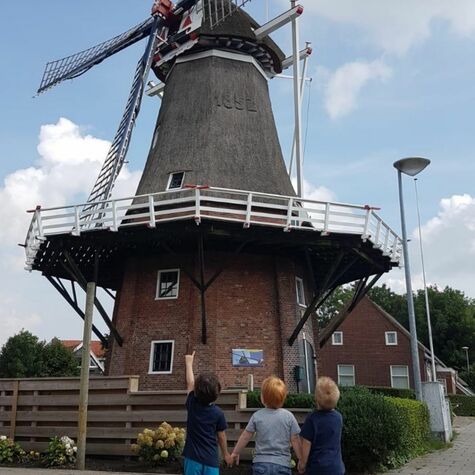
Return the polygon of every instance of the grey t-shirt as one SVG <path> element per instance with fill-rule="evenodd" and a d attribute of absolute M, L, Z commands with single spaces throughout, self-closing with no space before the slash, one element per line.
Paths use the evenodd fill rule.
<path fill-rule="evenodd" d="M 245 430 L 249 432 L 255 433 L 255 455 L 253 461 L 254 463 L 263 462 L 269 462 L 290 467 L 290 440 L 292 436 L 300 433 L 300 428 L 293 414 L 287 410 L 281 408 L 277 409 L 263 408 L 254 413 L 248 423 Z"/>

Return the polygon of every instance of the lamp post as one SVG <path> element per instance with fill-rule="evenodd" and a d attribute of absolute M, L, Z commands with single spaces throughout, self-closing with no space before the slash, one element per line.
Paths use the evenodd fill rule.
<path fill-rule="evenodd" d="M 470 371 L 469 352 L 468 354 L 469 347 L 467 346 L 463 346 L 462 349 L 465 350 L 466 354 L 467 368 L 467 373 L 471 372 Z"/>
<path fill-rule="evenodd" d="M 419 205 L 417 185 L 417 178 L 414 178 L 415 193 L 416 199 L 416 203 L 418 223 L 418 228 L 420 251 L 422 269 L 425 303 L 427 323 L 429 343 L 431 358 L 432 381 L 437 381 L 437 376 L 435 362 L 435 357 L 433 341 L 431 319 L 429 302 L 428 293 L 425 270 L 423 249 L 422 240 L 421 225 Z"/>
<path fill-rule="evenodd" d="M 410 333 L 411 353 L 412 359 L 414 386 L 417 400 L 422 400 L 422 390 L 419 359 L 417 333 L 412 288 L 408 248 L 404 206 L 402 188 L 402 173 L 411 176 L 415 176 L 429 165 L 430 160 L 419 157 L 411 157 L 396 161 L 393 165 L 398 171 L 398 183 L 400 208 L 403 252 L 405 274 L 407 301 L 408 310 Z"/>

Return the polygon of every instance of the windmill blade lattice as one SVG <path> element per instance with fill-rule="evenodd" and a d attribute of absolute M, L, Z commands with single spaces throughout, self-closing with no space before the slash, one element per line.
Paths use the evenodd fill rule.
<path fill-rule="evenodd" d="M 209 23 L 212 29 L 234 13 L 237 9 L 242 7 L 246 4 L 252 0 L 205 0 L 204 7 L 204 17 Z"/>
<path fill-rule="evenodd" d="M 155 18 L 149 18 L 133 28 L 115 37 L 81 52 L 69 56 L 58 60 L 47 62 L 40 86 L 37 92 L 39 94 L 68 79 L 72 79 L 79 76 L 108 57 L 144 38 L 149 35 Z"/>
<path fill-rule="evenodd" d="M 133 82 L 124 113 L 113 141 L 95 184 L 83 209 L 83 214 L 85 223 L 81 226 L 88 227 L 88 222 L 91 226 L 95 219 L 100 217 L 100 211 L 103 205 L 102 201 L 109 199 L 116 179 L 120 172 L 124 162 L 137 116 L 139 112 L 144 89 L 158 40 L 157 30 L 161 22 L 160 18 L 156 17 L 153 23 L 150 34 L 148 43 L 143 56 L 138 62 Z"/>

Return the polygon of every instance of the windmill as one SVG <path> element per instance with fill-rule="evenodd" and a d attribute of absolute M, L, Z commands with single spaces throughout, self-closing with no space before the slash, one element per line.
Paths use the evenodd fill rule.
<path fill-rule="evenodd" d="M 171 61 L 188 50 L 199 45 L 213 40 L 213 32 L 224 21 L 251 0 L 181 0 L 175 5 L 169 0 L 155 0 L 151 13 L 151 17 L 127 31 L 111 39 L 75 54 L 47 63 L 37 94 L 45 92 L 64 81 L 78 77 L 111 56 L 140 41 L 146 39 L 146 46 L 143 54 L 137 64 L 125 109 L 108 153 L 95 183 L 84 206 L 81 227 L 86 227 L 98 217 L 104 201 L 110 198 L 113 187 L 124 163 L 141 103 L 150 68 L 153 68 L 159 78 L 165 80 Z M 257 32 L 256 36 L 263 38 L 273 31 L 301 14 L 303 8 L 295 5 L 290 11 L 285 13 Z M 263 64 L 267 64 L 271 75 L 279 73 L 269 53 L 260 48 L 255 54 Z M 238 37 L 232 40 L 244 51 L 250 48 Z M 211 35 L 200 35 L 200 31 L 205 24 Z M 310 54 L 311 50 L 307 48 L 301 55 Z"/>
<path fill-rule="evenodd" d="M 304 10 L 292 0 L 290 9 L 261 26 L 242 8 L 247 0 L 183 0 L 175 5 L 166 0 L 154 3 L 151 18 L 121 35 L 78 54 L 47 64 L 39 93 L 80 74 L 142 38 L 147 44 L 136 71 L 124 114 L 98 178 L 86 203 L 47 209 L 36 207 L 25 241 L 27 270 L 39 270 L 82 318 L 84 314 L 77 300 L 76 284 L 85 291 L 91 281 L 115 299 L 112 319 L 95 294 L 94 304 L 111 334 L 107 370 L 110 375 L 140 374 L 142 389 L 181 388 L 184 368 L 180 363 L 189 343 L 198 348 L 203 368 L 216 370 L 226 387 L 240 385 L 242 374 L 232 367 L 232 348 L 262 348 L 264 365 L 253 370 L 258 381 L 271 372 L 282 376 L 293 387 L 294 366 L 314 361 L 304 355 L 302 328 L 308 345 L 314 344 L 317 330 L 310 318 L 339 285 L 358 280 L 349 312 L 382 274 L 400 263 L 401 241 L 370 206 L 314 201 L 301 196 L 301 165 L 299 157 L 300 76 L 298 64 L 311 53 L 307 47 L 299 51 L 297 19 Z M 111 190 L 124 162 L 150 69 L 162 82 L 145 91 L 162 99 L 143 173 L 135 196 L 110 199 Z M 294 66 L 296 159 L 300 184 L 296 194 L 288 175 L 278 137 L 267 82 L 289 66 Z M 288 23 L 293 23 L 293 53 L 287 57 L 269 35 Z M 93 328 L 98 337 L 104 339 L 99 329 Z"/>

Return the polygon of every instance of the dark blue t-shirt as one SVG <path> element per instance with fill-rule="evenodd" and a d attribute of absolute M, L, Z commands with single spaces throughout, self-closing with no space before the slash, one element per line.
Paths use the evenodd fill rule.
<path fill-rule="evenodd" d="M 223 411 L 219 407 L 214 404 L 204 405 L 199 402 L 192 391 L 188 395 L 186 402 L 186 407 L 188 412 L 187 423 L 187 432 L 186 441 L 183 453 L 184 457 L 188 458 L 202 464 L 215 467 L 219 466 L 217 438 L 217 433 L 226 430 L 227 426 Z"/>
<path fill-rule="evenodd" d="M 319 410 L 308 415 L 301 430 L 300 436 L 311 442 L 311 447 L 307 463 L 306 470 L 306 474 L 333 475 L 343 475 L 345 472 L 341 451 L 342 417 L 338 411 L 334 410 Z"/>

